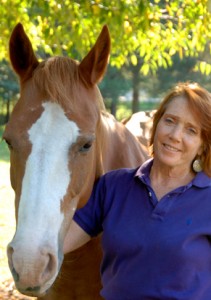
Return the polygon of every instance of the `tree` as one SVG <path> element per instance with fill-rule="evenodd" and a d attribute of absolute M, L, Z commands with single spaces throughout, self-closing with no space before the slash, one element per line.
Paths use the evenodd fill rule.
<path fill-rule="evenodd" d="M 7 61 L 4 60 L 0 62 L 0 103 L 2 102 L 3 111 L 5 111 L 5 115 L 4 119 L 0 119 L 0 124 L 5 123 L 8 121 L 11 109 L 11 104 L 16 98 L 17 93 L 18 95 L 19 88 L 16 76 L 14 74 L 9 66 Z"/>
<path fill-rule="evenodd" d="M 180 57 L 187 56 L 197 56 L 199 61 L 198 69 L 207 74 L 211 72 L 211 67 L 208 60 L 204 61 L 202 55 L 205 47 L 210 47 L 209 42 L 211 35 L 211 27 L 209 7 L 209 0 L 95 0 L 82 0 L 78 1 L 66 0 L 2 0 L 0 11 L 1 22 L 0 27 L 2 38 L 0 42 L 0 59 L 6 57 L 8 40 L 12 29 L 18 21 L 22 22 L 40 56 L 60 54 L 70 55 L 80 60 L 85 54 L 94 42 L 102 27 L 105 23 L 109 25 L 112 41 L 111 65 L 119 68 L 125 65 L 138 66 L 140 73 L 147 75 L 151 71 L 154 75 L 159 67 L 167 67 L 172 65 L 172 58 L 177 52 Z M 139 63 L 141 58 L 141 66 Z"/>
<path fill-rule="evenodd" d="M 120 70 L 115 67 L 110 67 L 109 65 L 107 72 L 107 74 L 103 81 L 100 84 L 100 89 L 103 97 L 105 101 L 106 106 L 115 117 L 116 115 L 116 111 L 117 107 L 118 99 L 120 95 L 124 95 L 130 89 L 131 85 L 131 80 L 123 69 Z"/>

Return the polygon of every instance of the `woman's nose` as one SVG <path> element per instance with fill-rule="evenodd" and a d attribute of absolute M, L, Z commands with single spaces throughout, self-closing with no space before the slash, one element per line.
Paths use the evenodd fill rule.
<path fill-rule="evenodd" d="M 170 138 L 176 141 L 180 141 L 182 138 L 183 131 L 181 127 L 182 126 L 176 125 L 178 126 L 174 126 L 171 131 L 170 134 Z"/>

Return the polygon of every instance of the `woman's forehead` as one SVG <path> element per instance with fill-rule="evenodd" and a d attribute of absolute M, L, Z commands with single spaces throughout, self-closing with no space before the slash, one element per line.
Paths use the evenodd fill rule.
<path fill-rule="evenodd" d="M 193 107 L 191 107 L 189 102 L 186 97 L 182 96 L 179 96 L 172 99 L 167 106 L 165 111 L 164 114 L 171 114 L 175 116 L 180 118 L 184 118 L 186 121 L 194 124 L 198 126 L 199 126 L 199 115 L 198 115 L 194 112 Z"/>

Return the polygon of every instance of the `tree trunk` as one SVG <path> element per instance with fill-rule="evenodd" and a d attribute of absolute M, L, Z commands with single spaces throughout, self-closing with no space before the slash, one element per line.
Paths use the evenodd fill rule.
<path fill-rule="evenodd" d="M 112 115 L 115 117 L 116 117 L 116 115 L 117 105 L 116 100 L 112 99 L 111 104 L 110 110 Z"/>
<path fill-rule="evenodd" d="M 9 120 L 10 112 L 10 99 L 8 99 L 6 103 L 6 111 L 5 122 L 6 124 Z"/>
<path fill-rule="evenodd" d="M 139 111 L 139 91 L 138 87 L 134 85 L 133 88 L 133 92 L 132 107 L 132 113 L 135 113 Z"/>
<path fill-rule="evenodd" d="M 133 91 L 132 108 L 132 113 L 135 113 L 139 111 L 139 92 L 140 76 L 139 71 L 140 73 L 140 65 L 138 64 L 135 66 L 133 66 L 132 71 L 132 85 Z"/>

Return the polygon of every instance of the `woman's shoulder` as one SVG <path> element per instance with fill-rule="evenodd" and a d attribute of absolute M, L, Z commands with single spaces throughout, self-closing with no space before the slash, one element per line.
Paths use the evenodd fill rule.
<path fill-rule="evenodd" d="M 211 178 L 202 171 L 202 172 L 197 173 L 194 179 L 193 180 L 193 185 L 197 187 L 197 188 L 201 188 L 201 189 L 205 188 L 209 190 L 210 192 L 211 188 Z"/>
<path fill-rule="evenodd" d="M 122 181 L 129 180 L 134 178 L 137 171 L 140 167 L 141 166 L 134 168 L 123 168 L 110 171 L 103 175 L 103 177 L 104 181 L 109 182 L 118 181 Z"/>
<path fill-rule="evenodd" d="M 107 184 L 111 184 L 115 183 L 116 184 L 118 183 L 125 184 L 123 183 L 128 184 L 127 183 L 132 181 L 136 181 L 138 177 L 140 178 L 149 174 L 150 169 L 153 162 L 153 159 L 149 159 L 141 165 L 138 166 L 134 168 L 122 168 L 114 170 L 112 170 L 106 173 L 100 178 L 101 182 L 103 182 Z"/>

